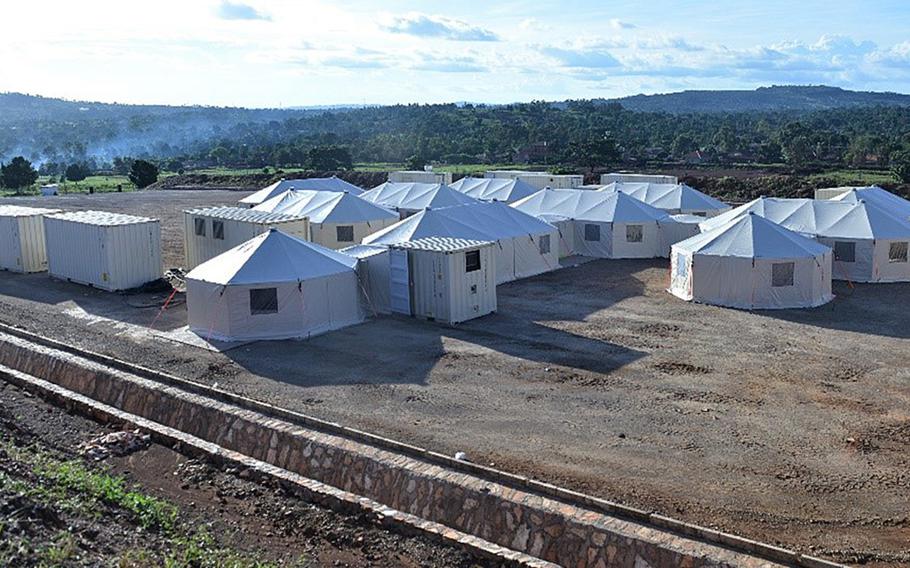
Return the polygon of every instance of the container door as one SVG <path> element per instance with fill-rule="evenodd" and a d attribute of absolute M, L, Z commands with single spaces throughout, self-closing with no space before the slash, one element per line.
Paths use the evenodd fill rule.
<path fill-rule="evenodd" d="M 390 305 L 392 312 L 411 315 L 410 282 L 408 264 L 408 254 L 406 250 L 390 249 L 389 254 L 390 278 Z"/>

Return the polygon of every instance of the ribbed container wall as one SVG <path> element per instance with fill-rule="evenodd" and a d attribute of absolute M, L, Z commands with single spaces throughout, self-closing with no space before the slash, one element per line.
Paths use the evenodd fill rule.
<path fill-rule="evenodd" d="M 43 214 L 34 215 L 0 216 L 0 269 L 24 273 L 39 272 L 47 270 L 47 260 L 43 224 Z"/>
<path fill-rule="evenodd" d="M 48 270 L 51 276 L 93 286 L 108 291 L 122 291 L 140 286 L 162 277 L 162 267 L 160 237 L 160 224 L 156 219 L 110 225 L 94 224 L 52 217 L 44 220 L 48 260 Z"/>
<path fill-rule="evenodd" d="M 309 227 L 309 222 L 306 218 L 290 221 L 265 223 L 198 214 L 188 211 L 184 213 L 185 225 L 184 229 L 186 269 L 189 270 L 273 228 L 304 240 L 310 240 Z M 213 221 L 221 221 L 223 225 L 223 239 L 215 239 L 213 235 Z M 205 226 L 205 235 L 195 235 L 195 222 L 196 218 L 204 220 Z"/>
<path fill-rule="evenodd" d="M 471 249 L 450 252 L 423 250 L 409 250 L 409 267 L 412 286 L 412 308 L 414 315 L 451 323 L 459 323 L 491 313 L 497 310 L 494 257 L 493 249 L 490 245 L 472 249 L 480 251 L 481 269 L 470 272 L 466 272 L 466 254 Z"/>

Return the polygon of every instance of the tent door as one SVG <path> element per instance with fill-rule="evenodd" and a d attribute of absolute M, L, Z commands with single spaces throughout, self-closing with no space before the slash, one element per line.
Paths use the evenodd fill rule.
<path fill-rule="evenodd" d="M 390 306 L 392 312 L 411 315 L 410 280 L 409 275 L 408 254 L 407 250 L 391 249 L 389 253 L 390 281 Z"/>

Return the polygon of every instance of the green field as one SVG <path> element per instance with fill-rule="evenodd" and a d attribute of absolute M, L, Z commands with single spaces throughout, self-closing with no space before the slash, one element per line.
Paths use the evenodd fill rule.
<path fill-rule="evenodd" d="M 817 179 L 822 178 L 835 180 L 836 185 L 869 185 L 889 183 L 895 183 L 896 179 L 890 172 L 878 170 L 833 170 L 827 172 L 811 175 L 808 179 Z"/>
<path fill-rule="evenodd" d="M 55 182 L 59 187 L 60 193 L 88 193 L 92 190 L 99 193 L 106 192 L 115 192 L 120 186 L 124 192 L 136 190 L 135 186 L 130 182 L 127 176 L 111 175 L 88 176 L 85 180 L 78 182 Z M 35 195 L 39 193 L 39 186 L 49 183 L 49 176 L 41 176 L 33 187 L 23 194 L 30 195 Z M 0 196 L 15 196 L 16 191 L 8 189 L 0 189 Z M 164 172 L 159 175 L 159 179 L 176 174 L 169 172 Z"/>

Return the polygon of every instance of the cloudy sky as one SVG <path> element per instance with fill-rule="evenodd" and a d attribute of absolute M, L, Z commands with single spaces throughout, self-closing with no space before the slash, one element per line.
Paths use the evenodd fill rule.
<path fill-rule="evenodd" d="M 591 98 L 695 89 L 751 88 L 774 84 L 825 84 L 857 89 L 910 92 L 910 10 L 906 0 L 747 1 L 681 0 L 450 1 L 158 0 L 154 2 L 29 0 L 3 3 L 2 16 L 0 90 L 91 100 L 143 103 L 227 105 L 267 107 L 338 104 L 472 101 L 497 103 L 541 99 Z"/>

